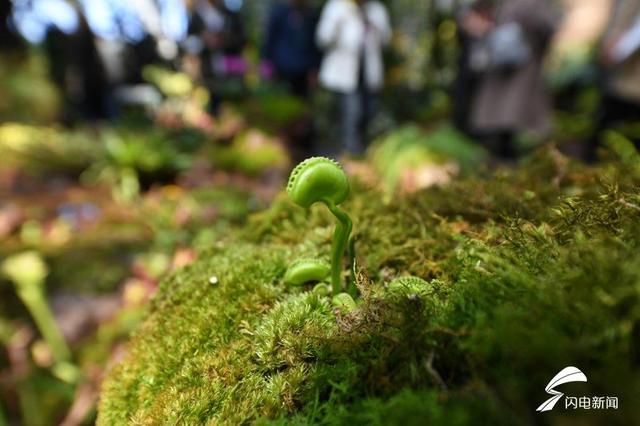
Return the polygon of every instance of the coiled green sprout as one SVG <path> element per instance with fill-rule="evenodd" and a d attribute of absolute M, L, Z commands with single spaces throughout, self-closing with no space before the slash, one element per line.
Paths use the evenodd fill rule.
<path fill-rule="evenodd" d="M 288 194 L 295 203 L 304 208 L 309 208 L 317 203 L 324 203 L 338 220 L 334 235 L 331 253 L 331 282 L 333 294 L 336 295 L 342 292 L 342 263 L 345 252 L 350 245 L 350 237 L 353 226 L 350 217 L 337 206 L 344 202 L 349 195 L 350 187 L 346 174 L 338 163 L 327 158 L 315 157 L 307 160 L 298 165 L 291 174 L 287 187 Z"/>

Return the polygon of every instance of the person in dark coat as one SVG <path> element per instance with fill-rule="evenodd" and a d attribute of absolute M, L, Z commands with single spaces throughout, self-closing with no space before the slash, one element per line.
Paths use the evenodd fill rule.
<path fill-rule="evenodd" d="M 315 35 L 318 17 L 315 10 L 309 5 L 307 0 L 290 0 L 286 3 L 278 3 L 272 8 L 266 31 L 266 41 L 263 48 L 263 57 L 274 69 L 277 78 L 287 83 L 292 93 L 301 97 L 306 97 L 309 92 L 309 84 L 315 74 L 320 62 L 320 54 L 315 43 Z"/>
<path fill-rule="evenodd" d="M 241 81 L 246 71 L 246 64 L 242 56 L 247 40 L 242 19 L 238 11 L 234 11 L 227 8 L 222 0 L 197 0 L 194 4 L 188 30 L 192 53 L 196 54 L 200 57 L 201 71 L 201 76 L 211 95 L 210 112 L 216 115 L 221 101 L 221 93 L 226 86 L 232 86 Z"/>
<path fill-rule="evenodd" d="M 488 32 L 492 24 L 491 19 L 491 3 L 487 0 L 479 0 L 470 5 L 461 7 L 456 16 L 458 29 L 456 33 L 459 50 L 456 79 L 452 88 L 453 110 L 453 121 L 456 128 L 468 134 L 473 135 L 471 124 L 471 104 L 468 100 L 473 98 L 476 93 L 481 76 L 479 72 L 472 67 L 472 53 L 474 48 Z"/>
<path fill-rule="evenodd" d="M 115 109 L 111 96 L 112 88 L 108 80 L 107 73 L 97 47 L 95 37 L 82 13 L 78 12 L 78 27 L 73 34 L 67 34 L 54 26 L 50 26 L 47 30 L 44 45 L 44 49 L 49 61 L 51 79 L 58 87 L 63 96 L 64 106 L 60 119 L 65 123 L 70 124 L 78 120 L 95 120 L 112 119 L 115 115 Z"/>
<path fill-rule="evenodd" d="M 587 146 L 586 158 L 587 162 L 595 162 L 597 158 L 597 150 L 600 145 L 603 132 L 625 122 L 631 122 L 640 121 L 640 0 L 616 0 L 612 5 L 610 21 L 600 47 L 600 55 L 604 77 L 602 83 L 602 95 L 596 119 L 596 129 Z M 640 139 L 636 138 L 633 142 L 640 148 Z"/>
<path fill-rule="evenodd" d="M 9 52 L 14 52 L 19 51 L 25 54 L 27 46 L 25 42 L 11 27 L 11 23 L 14 12 L 14 2 L 10 1 L 2 1 L 0 4 L 0 53 Z"/>
<path fill-rule="evenodd" d="M 529 49 L 530 55 L 525 62 L 511 69 L 489 68 L 482 77 L 476 98 L 473 103 L 472 124 L 475 131 L 495 137 L 499 156 L 512 157 L 515 153 L 512 145 L 514 136 L 521 131 L 543 136 L 551 130 L 551 102 L 543 75 L 543 62 L 557 23 L 556 15 L 548 0 L 510 0 L 497 2 L 494 31 L 504 25 L 517 24 Z"/>

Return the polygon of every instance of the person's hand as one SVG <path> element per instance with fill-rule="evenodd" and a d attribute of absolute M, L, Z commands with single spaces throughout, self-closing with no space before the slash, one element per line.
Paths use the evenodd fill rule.
<path fill-rule="evenodd" d="M 486 17 L 476 12 L 470 11 L 462 18 L 461 23 L 461 27 L 468 33 L 472 36 L 478 38 L 484 37 L 490 31 L 494 24 Z"/>
<path fill-rule="evenodd" d="M 222 44 L 222 39 L 223 39 L 221 35 L 217 33 L 207 32 L 202 37 L 205 43 L 209 48 L 214 49 L 219 48 Z"/>
<path fill-rule="evenodd" d="M 608 36 L 603 42 L 600 48 L 599 53 L 599 59 L 602 65 L 606 67 L 610 67 L 616 64 L 618 61 L 615 55 L 615 51 L 619 41 L 620 41 L 620 36 Z"/>

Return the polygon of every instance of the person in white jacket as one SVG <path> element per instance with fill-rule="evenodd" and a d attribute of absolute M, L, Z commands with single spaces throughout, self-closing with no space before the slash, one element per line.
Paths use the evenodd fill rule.
<path fill-rule="evenodd" d="M 320 70 L 319 79 L 321 85 L 339 95 L 341 107 L 343 149 L 351 154 L 360 155 L 365 149 L 364 134 L 369 120 L 373 112 L 374 95 L 383 87 L 384 79 L 383 47 L 390 42 L 392 33 L 387 8 L 378 0 L 329 0 L 324 7 L 319 22 L 316 36 L 318 45 L 325 52 Z"/>

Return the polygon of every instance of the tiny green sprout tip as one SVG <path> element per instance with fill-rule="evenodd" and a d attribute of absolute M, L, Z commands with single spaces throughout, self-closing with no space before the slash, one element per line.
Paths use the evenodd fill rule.
<path fill-rule="evenodd" d="M 412 276 L 407 276 L 394 279 L 388 286 L 388 290 L 394 293 L 398 293 L 403 294 L 409 296 L 413 295 L 420 296 L 427 294 L 431 288 L 431 285 L 426 281 L 420 278 Z"/>
<path fill-rule="evenodd" d="M 329 297 L 331 294 L 332 290 L 330 286 L 328 284 L 324 283 L 317 283 L 319 284 L 315 285 L 312 291 L 315 294 L 321 297 Z"/>
<path fill-rule="evenodd" d="M 338 221 L 334 235 L 331 253 L 331 282 L 333 294 L 337 295 L 343 291 L 342 279 L 343 257 L 349 247 L 350 264 L 353 265 L 354 253 L 352 240 L 350 244 L 350 237 L 353 226 L 350 217 L 342 210 L 338 206 L 346 200 L 350 192 L 350 185 L 346 174 L 338 163 L 330 159 L 319 157 L 315 157 L 304 161 L 293 170 L 287 186 L 287 191 L 292 200 L 298 205 L 304 208 L 309 208 L 313 205 L 320 202 L 326 205 Z M 356 287 L 352 284 L 350 291 Z"/>
<path fill-rule="evenodd" d="M 331 267 L 327 263 L 314 259 L 299 259 L 292 264 L 287 271 L 284 278 L 285 283 L 293 285 L 301 285 L 312 282 L 321 282 L 330 275 Z"/>
<path fill-rule="evenodd" d="M 336 162 L 327 158 L 315 157 L 306 160 L 298 165 L 293 171 L 290 177 L 287 187 L 287 191 L 289 195 L 294 202 L 302 207 L 307 208 L 318 202 L 323 202 L 328 205 L 338 205 L 345 201 L 349 194 L 350 188 L 347 177 L 340 165 Z"/>
<path fill-rule="evenodd" d="M 347 314 L 356 310 L 357 309 L 357 305 L 353 298 L 349 294 L 345 293 L 341 293 L 333 297 L 332 302 L 335 308 L 335 309 L 339 310 L 342 314 Z"/>

